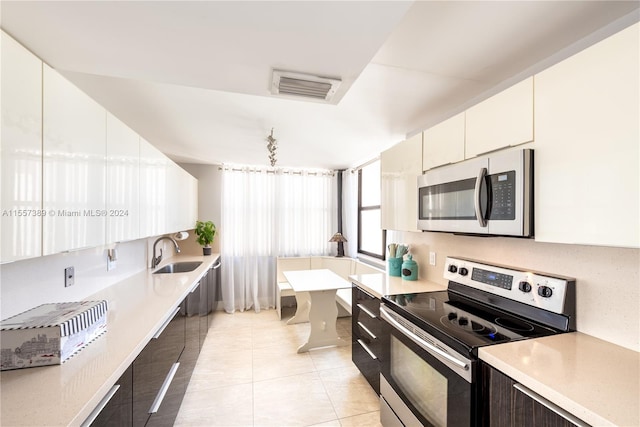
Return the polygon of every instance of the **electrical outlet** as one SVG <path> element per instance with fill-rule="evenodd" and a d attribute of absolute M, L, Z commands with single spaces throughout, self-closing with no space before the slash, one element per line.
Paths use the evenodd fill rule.
<path fill-rule="evenodd" d="M 75 276 L 74 267 L 72 266 L 70 267 L 65 268 L 65 287 L 68 287 L 74 285 Z"/>
<path fill-rule="evenodd" d="M 429 264 L 433 266 L 437 265 L 436 264 L 436 253 L 434 252 L 429 252 Z"/>

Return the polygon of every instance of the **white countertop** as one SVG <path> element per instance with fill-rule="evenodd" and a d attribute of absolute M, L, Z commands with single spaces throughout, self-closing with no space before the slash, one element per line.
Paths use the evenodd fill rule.
<path fill-rule="evenodd" d="M 380 298 L 384 295 L 394 295 L 403 294 L 446 290 L 446 286 L 424 280 L 408 281 L 401 278 L 392 276 L 382 273 L 375 273 L 373 274 L 368 274 L 352 275 L 348 277 L 356 283 L 356 284 L 376 297 Z"/>
<path fill-rule="evenodd" d="M 5 426 L 48 426 L 79 425 L 84 421 L 132 362 L 162 324 L 198 281 L 219 258 L 218 253 L 211 256 L 179 256 L 167 259 L 159 266 L 178 261 L 204 261 L 193 272 L 153 275 L 151 270 L 145 270 L 90 296 L 86 300 L 108 300 L 107 332 L 62 364 L 42 367 L 5 371 L 0 374 L 1 406 L 1 424 Z"/>
<path fill-rule="evenodd" d="M 576 332 L 479 348 L 479 355 L 481 359 L 531 390 L 537 393 L 585 422 L 594 426 L 640 426 L 640 353 L 607 342 L 579 332 Z"/>
<path fill-rule="evenodd" d="M 326 269 L 314 269 L 310 270 L 288 271 L 282 272 L 295 292 L 306 292 L 330 290 L 334 290 L 351 287 L 351 283 L 330 270 Z"/>

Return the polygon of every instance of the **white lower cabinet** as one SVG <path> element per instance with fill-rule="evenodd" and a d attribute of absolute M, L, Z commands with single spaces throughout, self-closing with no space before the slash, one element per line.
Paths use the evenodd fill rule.
<path fill-rule="evenodd" d="M 1 183 L 1 239 L 0 262 L 6 262 L 40 256 L 42 252 L 42 108 L 42 61 L 2 31 L 0 44 L 1 60 L 1 149 L 0 154 L 2 178 Z"/>
<path fill-rule="evenodd" d="M 640 123 L 640 57 L 640 24 L 636 24 L 555 65 L 536 76 L 535 219 L 536 241 L 576 244 L 640 248 Z"/>
<path fill-rule="evenodd" d="M 118 119 L 111 114 L 107 112 L 107 123 L 106 127 L 107 137 L 106 153 L 107 157 L 107 208 L 108 212 L 107 223 L 107 243 L 111 243 L 136 239 L 140 237 L 140 225 L 139 210 L 140 198 L 139 194 L 140 156 L 140 144 L 138 135 Z"/>
<path fill-rule="evenodd" d="M 106 110 L 58 73 L 45 64 L 43 68 L 43 174 L 44 208 L 47 213 L 43 222 L 43 255 L 88 247 L 93 247 L 105 244 L 107 215 L 105 178 L 106 174 Z"/>
<path fill-rule="evenodd" d="M 381 228 L 386 230 L 409 231 L 417 231 L 418 200 L 417 179 L 422 173 L 422 132 L 409 139 L 404 141 L 381 153 L 380 157 L 381 185 Z"/>

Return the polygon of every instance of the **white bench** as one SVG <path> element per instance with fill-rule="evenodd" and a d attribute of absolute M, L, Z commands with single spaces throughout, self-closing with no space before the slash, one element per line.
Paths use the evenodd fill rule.
<path fill-rule="evenodd" d="M 351 258 L 341 257 L 316 256 L 312 257 L 279 257 L 277 260 L 277 268 L 276 307 L 279 319 L 281 319 L 282 299 L 291 296 L 295 296 L 295 294 L 283 273 L 285 271 L 293 271 L 313 269 L 328 269 L 349 281 L 349 275 L 359 274 L 380 273 L 384 273 L 384 271 Z M 338 315 L 342 317 L 351 315 L 352 300 L 351 295 L 351 289 L 346 288 L 337 290 L 336 299 L 339 311 Z"/>

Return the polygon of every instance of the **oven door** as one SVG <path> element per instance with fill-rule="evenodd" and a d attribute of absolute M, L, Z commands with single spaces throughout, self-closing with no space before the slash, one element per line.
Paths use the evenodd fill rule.
<path fill-rule="evenodd" d="M 478 394 L 475 362 L 455 352 L 396 313 L 383 304 L 380 311 L 383 322 L 381 369 L 381 407 L 382 419 L 390 418 L 389 408 L 405 427 L 419 424 L 426 426 L 470 426 L 480 422 L 475 414 Z M 389 421 L 385 426 L 394 424 Z"/>

